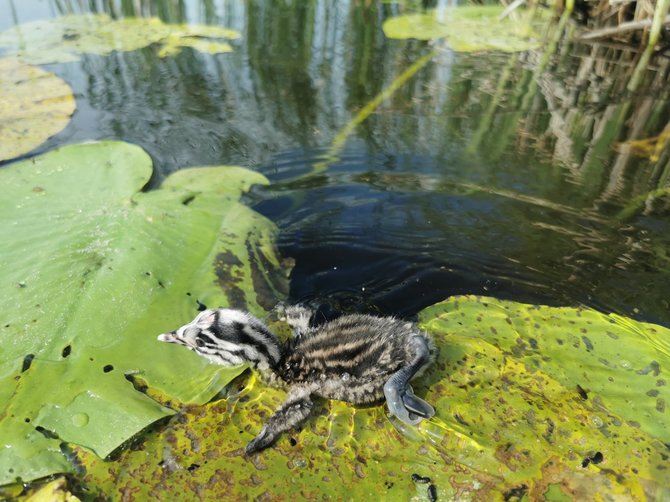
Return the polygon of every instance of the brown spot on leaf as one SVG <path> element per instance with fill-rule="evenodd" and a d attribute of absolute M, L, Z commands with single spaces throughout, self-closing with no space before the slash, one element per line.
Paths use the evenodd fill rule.
<path fill-rule="evenodd" d="M 513 488 L 503 494 L 503 498 L 506 502 L 511 501 L 517 501 L 523 499 L 528 491 L 528 488 L 526 484 Z"/>
<path fill-rule="evenodd" d="M 27 354 L 24 358 L 22 364 L 21 372 L 24 372 L 28 370 L 31 366 L 32 362 L 34 358 L 34 354 Z"/>
<path fill-rule="evenodd" d="M 662 398 L 658 398 L 656 401 L 656 410 L 661 413 L 663 413 L 665 412 L 666 404 L 664 399 Z"/>
<path fill-rule="evenodd" d="M 587 391 L 582 388 L 578 383 L 576 387 L 578 393 L 581 398 L 581 399 L 586 400 L 588 399 L 588 395 Z"/>
<path fill-rule="evenodd" d="M 635 372 L 639 375 L 646 375 L 650 373 L 654 376 L 658 376 L 660 373 L 660 366 L 658 362 L 656 361 L 652 361 L 645 367 Z"/>
<path fill-rule="evenodd" d="M 357 477 L 362 479 L 366 478 L 366 476 L 363 469 L 363 465 L 360 463 L 356 463 L 354 467 L 354 471 Z"/>

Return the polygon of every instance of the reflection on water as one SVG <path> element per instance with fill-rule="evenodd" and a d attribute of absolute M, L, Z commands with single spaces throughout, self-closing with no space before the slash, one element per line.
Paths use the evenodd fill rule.
<path fill-rule="evenodd" d="M 586 303 L 605 309 L 625 309 L 639 304 L 636 298 L 645 287 L 662 287 L 662 279 L 645 273 L 648 283 L 633 291 L 623 285 L 643 274 L 642 264 L 633 259 L 631 253 L 647 254 L 641 246 L 631 244 L 646 239 L 641 229 L 614 226 L 610 218 L 590 208 L 573 204 L 580 197 L 580 186 L 557 176 L 551 193 L 541 196 L 547 165 L 537 160 L 514 167 L 507 177 L 498 170 L 477 171 L 477 166 L 453 154 L 449 164 L 421 156 L 362 156 L 359 149 L 353 154 L 346 150 L 341 161 L 332 165 L 329 175 L 297 181 L 279 181 L 255 194 L 264 199 L 255 208 L 279 222 L 282 229 L 280 244 L 283 252 L 296 258 L 291 294 L 298 299 L 326 297 L 347 308 L 377 308 L 384 312 L 410 314 L 451 294 L 472 292 L 533 302 L 560 304 Z M 295 153 L 297 173 L 303 171 L 308 162 L 303 152 Z"/>
<path fill-rule="evenodd" d="M 296 258 L 291 295 L 297 300 L 326 298 L 340 308 L 410 314 L 449 295 L 472 292 L 555 305 L 582 303 L 670 324 L 670 222 L 665 199 L 648 197 L 624 219 L 616 215 L 634 199 L 670 182 L 670 147 L 660 139 L 650 155 L 630 141 L 660 136 L 670 119 L 669 59 L 657 58 L 644 86 L 632 97 L 624 93 L 632 65 L 624 50 L 603 45 L 558 43 L 556 54 L 456 54 L 438 45 L 438 54 L 356 128 L 333 160 L 328 147 L 353 116 L 432 47 L 424 42 L 387 40 L 380 29 L 385 18 L 420 7 L 411 4 L 326 1 L 308 2 L 201 1 L 161 2 L 70 2 L 30 0 L 0 6 L 0 27 L 68 12 L 107 11 L 111 16 L 154 15 L 170 22 L 194 22 L 221 25 L 241 31 L 232 53 L 210 56 L 187 49 L 175 57 L 159 59 L 153 47 L 105 57 L 86 55 L 81 62 L 48 66 L 74 87 L 79 107 L 69 127 L 30 155 L 64 144 L 94 139 L 120 139 L 141 145 L 153 156 L 157 169 L 153 187 L 171 172 L 185 165 L 238 164 L 261 170 L 273 183 L 250 194 L 252 205 L 279 225 L 281 252 Z M 312 171 L 326 159 L 326 170 Z"/>

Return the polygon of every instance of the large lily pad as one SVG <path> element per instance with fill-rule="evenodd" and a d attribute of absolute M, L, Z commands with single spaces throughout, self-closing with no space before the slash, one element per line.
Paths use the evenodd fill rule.
<path fill-rule="evenodd" d="M 70 146 L 0 169 L 0 181 L 4 194 L 0 201 L 0 289 L 0 342 L 3 348 L 0 363 L 0 484 L 74 470 L 61 451 L 62 442 L 84 445 L 103 457 L 150 423 L 173 412 L 133 388 L 148 386 L 150 394 L 163 397 L 163 403 L 204 403 L 242 370 L 215 368 L 196 356 L 156 342 L 156 335 L 193 317 L 197 300 L 212 305 L 232 305 L 258 312 L 275 302 L 282 279 L 274 278 L 278 265 L 273 246 L 275 227 L 267 220 L 238 202 L 241 193 L 254 183 L 267 183 L 262 175 L 237 167 L 186 168 L 170 176 L 157 191 L 141 192 L 152 173 L 151 159 L 141 148 L 116 141 Z"/>
<path fill-rule="evenodd" d="M 86 15 L 70 15 L 18 25 L 0 34 L 0 47 L 28 62 L 35 64 L 60 63 L 78 61 L 82 54 L 108 55 L 113 51 L 132 51 L 154 44 L 162 45 L 159 56 L 169 55 L 179 52 L 182 47 L 191 47 L 202 52 L 213 53 L 231 52 L 232 48 L 226 40 L 239 38 L 239 32 L 223 27 L 203 25 L 182 25 L 166 24 L 156 18 L 129 18 L 113 19 L 105 14 L 88 14 Z"/>
<path fill-rule="evenodd" d="M 473 52 L 491 50 L 506 52 L 514 52 L 532 49 L 539 45 L 539 36 L 527 23 L 515 21 L 507 18 L 500 20 L 499 16 L 503 11 L 503 7 L 498 5 L 480 6 L 467 5 L 433 10 L 423 13 L 402 15 L 385 20 L 383 30 L 387 37 L 397 39 L 409 39 L 432 40 L 444 38 L 453 50 L 459 52 Z"/>
<path fill-rule="evenodd" d="M 384 406 L 358 408 L 339 402 L 319 403 L 303 430 L 284 434 L 274 447 L 248 459 L 242 449 L 284 397 L 283 392 L 262 386 L 250 373 L 239 376 L 230 387 L 226 398 L 203 406 L 188 407 L 164 427 L 149 433 L 114 462 L 103 462 L 80 447 L 73 453 L 85 468 L 80 480 L 92 494 L 112 494 L 125 500 L 169 499 L 174 500 L 307 499 L 366 500 L 372 497 L 391 500 L 427 499 L 431 482 L 440 500 L 664 500 L 669 496 L 668 421 L 664 405 L 669 394 L 662 375 L 670 363 L 670 330 L 586 309 L 543 307 L 479 297 L 456 297 L 421 312 L 422 327 L 432 333 L 441 352 L 434 366 L 415 383 L 414 390 L 436 406 L 437 416 L 415 429 L 388 420 Z M 412 474 L 430 478 L 428 485 L 413 481 Z"/>
<path fill-rule="evenodd" d="M 0 161 L 13 158 L 30 151 L 66 127 L 76 107 L 76 103 L 70 86 L 54 74 L 34 66 L 23 63 L 15 58 L 0 58 L 0 139 Z"/>

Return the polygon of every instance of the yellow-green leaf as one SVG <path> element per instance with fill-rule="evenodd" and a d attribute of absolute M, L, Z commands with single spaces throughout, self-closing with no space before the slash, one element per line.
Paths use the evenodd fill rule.
<path fill-rule="evenodd" d="M 218 42 L 191 36 L 179 37 L 170 36 L 165 40 L 163 45 L 158 54 L 161 58 L 179 53 L 184 47 L 188 47 L 203 53 L 214 54 L 232 52 L 232 46 L 226 42 Z"/>
<path fill-rule="evenodd" d="M 66 478 L 63 477 L 59 477 L 41 487 L 33 493 L 29 494 L 25 499 L 25 502 L 78 502 L 81 500 L 69 491 Z"/>
<path fill-rule="evenodd" d="M 154 44 L 163 46 L 162 55 L 174 54 L 184 47 L 190 47 L 212 53 L 228 52 L 232 49 L 228 43 L 219 41 L 235 39 L 240 36 L 238 32 L 225 27 L 175 24 L 166 24 L 156 18 L 129 18 L 113 19 L 105 14 L 89 14 L 87 15 L 70 15 L 18 25 L 0 34 L 0 47 L 28 62 L 39 64 L 70 62 L 78 60 L 81 54 L 91 54 L 106 55 L 114 51 L 132 51 Z"/>
<path fill-rule="evenodd" d="M 531 49 L 539 45 L 539 37 L 527 23 L 498 18 L 504 9 L 499 5 L 480 6 L 466 6 L 468 5 L 432 10 L 425 13 L 401 15 L 384 21 L 383 28 L 386 37 L 397 39 L 409 39 L 432 40 L 444 38 L 453 50 L 459 52 L 473 52 L 491 50 L 507 52 L 515 52 Z"/>
<path fill-rule="evenodd" d="M 114 462 L 102 462 L 81 448 L 75 454 L 87 469 L 83 481 L 92 494 L 119 493 L 141 500 L 169 498 L 173 500 L 308 499 L 367 500 L 373 497 L 383 500 L 427 500 L 431 483 L 440 500 L 666 500 L 670 494 L 667 410 L 658 404 L 669 397 L 664 375 L 670 364 L 670 329 L 584 309 L 545 307 L 471 296 L 451 298 L 420 313 L 422 327 L 432 334 L 440 351 L 433 367 L 412 383 L 416 393 L 435 405 L 436 416 L 414 428 L 389 420 L 384 405 L 358 408 L 343 402 L 319 402 L 302 430 L 283 434 L 274 446 L 248 459 L 242 449 L 282 401 L 284 392 L 266 387 L 250 374 L 241 375 L 230 387 L 225 398 L 203 406 L 187 407 L 164 428 L 146 433 L 134 448 L 125 452 Z M 427 484 L 414 482 L 412 474 L 431 479 Z"/>
<path fill-rule="evenodd" d="M 14 57 L 0 58 L 0 139 L 0 161 L 10 159 L 29 152 L 66 127 L 77 106 L 70 85 L 52 73 L 31 65 L 23 63 Z"/>

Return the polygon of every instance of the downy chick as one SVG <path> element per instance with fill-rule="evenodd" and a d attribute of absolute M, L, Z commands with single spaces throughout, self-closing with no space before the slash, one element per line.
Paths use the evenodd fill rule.
<path fill-rule="evenodd" d="M 346 315 L 316 327 L 309 327 L 312 312 L 300 305 L 285 308 L 285 319 L 294 331 L 293 336 L 283 344 L 260 320 L 245 312 L 228 309 L 204 310 L 191 322 L 173 331 L 159 336 L 158 340 L 182 345 L 217 364 L 230 366 L 248 363 L 272 384 L 287 387 L 286 399 L 246 448 L 248 454 L 264 449 L 273 443 L 279 434 L 302 423 L 308 416 L 313 406 L 312 396 L 345 401 L 356 404 L 374 403 L 385 397 L 390 413 L 407 423 L 416 426 L 422 419 L 434 416 L 434 408 L 414 394 L 409 381 L 424 370 L 430 363 L 434 354 L 432 340 L 412 323 L 388 317 L 378 317 L 367 315 Z"/>

